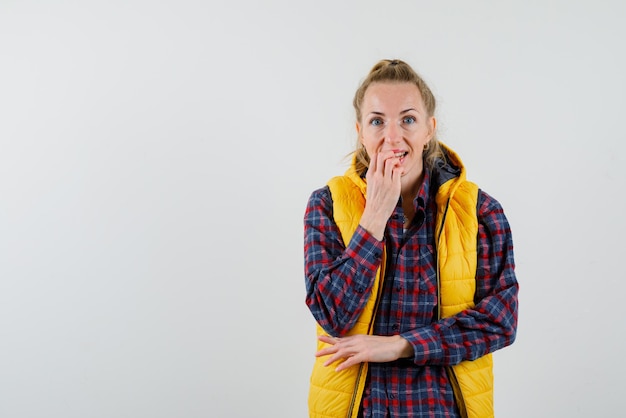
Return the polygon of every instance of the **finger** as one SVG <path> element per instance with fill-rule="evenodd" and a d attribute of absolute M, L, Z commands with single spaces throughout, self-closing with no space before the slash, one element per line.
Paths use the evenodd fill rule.
<path fill-rule="evenodd" d="M 340 350 L 330 357 L 324 362 L 324 366 L 328 366 L 333 364 L 333 363 L 341 361 L 340 365 L 341 364 L 351 358 L 352 354 L 348 353 L 344 350 Z"/>
<path fill-rule="evenodd" d="M 343 370 L 347 369 L 353 365 L 356 364 L 353 360 L 354 357 L 349 357 L 351 358 L 348 358 L 344 361 L 339 364 L 335 369 L 336 372 L 339 372 Z"/>
<path fill-rule="evenodd" d="M 342 359 L 342 357 L 337 354 L 335 354 L 327 359 L 323 364 L 324 367 L 326 367 Z"/>
<path fill-rule="evenodd" d="M 404 167 L 399 166 L 401 167 L 394 167 L 393 171 L 392 172 L 392 180 L 396 186 L 400 187 L 401 182 L 401 178 L 404 173 Z"/>
<path fill-rule="evenodd" d="M 351 359 L 358 354 L 358 350 L 356 348 L 352 343 L 351 339 L 347 340 L 343 340 L 341 345 L 338 344 L 332 347 L 335 349 L 334 354 L 325 361 L 324 366 L 328 366 L 338 361 L 342 361 L 342 363 Z M 350 361 L 348 365 L 354 364 L 354 361 Z M 345 342 L 347 344 L 342 344 Z"/>
<path fill-rule="evenodd" d="M 337 344 L 340 340 L 339 338 L 333 337 L 326 335 L 319 335 L 317 339 L 325 343 L 333 345 Z"/>
<path fill-rule="evenodd" d="M 353 355 L 353 356 L 348 357 L 335 368 L 335 371 L 338 372 L 345 370 L 353 366 L 362 362 L 357 355 Z"/>
<path fill-rule="evenodd" d="M 377 161 L 379 153 L 376 153 L 371 159 L 370 157 L 369 170 L 367 171 L 375 172 L 377 167 Z"/>
<path fill-rule="evenodd" d="M 389 178 L 393 178 L 394 171 L 399 165 L 399 158 L 393 156 L 385 160 L 385 168 L 384 173 L 385 177 Z"/>
<path fill-rule="evenodd" d="M 388 159 L 391 155 L 388 154 L 390 153 L 378 153 L 377 156 L 377 172 L 383 175 L 384 175 L 385 171 L 386 163 Z"/>
<path fill-rule="evenodd" d="M 315 353 L 315 357 L 321 357 L 337 353 L 338 352 L 338 348 L 335 346 L 331 346 L 329 347 L 324 347 L 323 349 L 319 350 Z"/>
<path fill-rule="evenodd" d="M 319 335 L 318 340 L 330 345 L 323 348 L 315 353 L 315 357 L 320 357 L 336 353 L 338 351 L 338 347 L 335 345 L 339 342 L 339 338 L 336 338 L 325 335 Z"/>

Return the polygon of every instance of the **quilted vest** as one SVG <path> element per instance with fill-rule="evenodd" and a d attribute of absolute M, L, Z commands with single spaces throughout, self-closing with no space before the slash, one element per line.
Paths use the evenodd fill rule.
<path fill-rule="evenodd" d="M 337 364 L 324 366 L 325 358 L 316 358 L 310 380 L 309 403 L 309 418 L 355 418 L 358 414 L 365 385 L 368 369 L 368 363 L 360 363 L 338 373 L 334 370 Z M 354 170 L 348 170 L 345 176 L 335 177 L 328 182 L 333 201 L 333 217 L 341 232 L 343 241 L 347 246 L 358 225 L 365 207 L 366 184 Z M 368 300 L 361 315 L 347 335 L 366 334 L 372 334 L 375 314 L 384 278 L 384 269 L 380 267 L 378 271 Z M 317 336 L 327 333 L 317 324 Z M 318 340 L 317 351 L 328 345 Z M 386 255 L 383 248 L 381 267 L 385 265 Z"/>
<path fill-rule="evenodd" d="M 460 176 L 449 179 L 440 186 L 435 199 L 437 206 L 436 222 L 439 318 L 451 316 L 473 306 L 476 282 L 478 220 L 476 214 L 478 186 L 465 180 L 465 172 L 461 171 Z M 335 372 L 333 366 L 323 367 L 325 359 L 317 357 L 311 375 L 309 397 L 309 418 L 356 418 L 360 406 L 367 373 L 367 363 L 361 363 L 339 373 Z M 465 418 L 493 418 L 493 385 L 492 358 L 489 354 L 473 361 L 464 361 L 447 369 L 461 415 Z M 332 195 L 334 219 L 341 232 L 344 243 L 348 244 L 358 225 L 365 206 L 366 184 L 356 172 L 353 165 L 344 175 L 333 178 L 328 183 Z M 349 334 L 371 334 L 385 271 L 380 268 L 364 310 Z M 453 151 L 445 147 L 449 156 L 458 166 L 462 167 L 460 160 Z M 317 329 L 318 335 L 326 333 L 318 324 Z M 318 350 L 324 347 L 326 343 L 318 342 Z M 381 265 L 385 266 L 385 253 Z"/>

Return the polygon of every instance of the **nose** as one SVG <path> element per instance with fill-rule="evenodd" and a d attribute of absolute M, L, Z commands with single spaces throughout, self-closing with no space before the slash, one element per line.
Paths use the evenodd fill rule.
<path fill-rule="evenodd" d="M 396 142 L 400 139 L 400 128 L 395 123 L 391 123 L 386 126 L 385 133 L 385 140 L 388 144 L 392 144 Z"/>
<path fill-rule="evenodd" d="M 398 125 L 394 123 L 390 123 L 386 125 L 385 134 L 385 139 L 384 137 L 385 142 L 389 143 L 393 143 L 397 142 L 400 138 L 400 132 Z"/>

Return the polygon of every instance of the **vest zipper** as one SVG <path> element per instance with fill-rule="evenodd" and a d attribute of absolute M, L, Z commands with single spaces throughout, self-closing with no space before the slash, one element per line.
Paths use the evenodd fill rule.
<path fill-rule="evenodd" d="M 384 276 L 386 268 L 386 263 L 387 259 L 386 254 L 386 249 L 384 249 L 381 259 L 380 275 L 379 273 L 380 282 L 378 286 L 372 319 L 369 325 L 368 335 L 372 334 L 375 319 L 379 305 L 384 283 Z M 351 418 L 357 401 L 360 381 L 363 377 L 363 370 L 365 367 L 365 363 L 360 363 L 359 369 L 352 396 L 346 417 Z"/>
<path fill-rule="evenodd" d="M 446 367 L 447 372 L 450 380 L 453 391 L 461 417 L 464 418 L 468 418 L 467 411 L 464 400 L 458 380 L 454 371 L 452 367 Z"/>
<path fill-rule="evenodd" d="M 442 218 L 438 235 L 436 240 L 437 244 L 437 250 L 436 270 L 437 292 L 437 321 L 441 319 L 441 287 L 440 272 L 439 255 L 440 241 L 443 231 L 448 209 L 449 208 L 450 198 L 448 198 Z"/>
<path fill-rule="evenodd" d="M 450 198 L 448 198 L 442 219 L 440 229 L 437 238 L 437 252 L 436 271 L 438 307 L 437 312 L 437 321 L 441 319 L 442 312 L 441 309 L 441 286 L 440 273 L 439 254 L 438 250 L 440 246 L 440 239 L 443 232 L 445 222 L 450 201 Z M 453 368 L 449 366 L 445 368 L 448 375 L 457 405 L 462 418 L 468 418 L 464 400 L 458 380 Z"/>
<path fill-rule="evenodd" d="M 346 418 L 352 418 L 353 411 L 355 406 L 356 400 L 358 394 L 358 390 L 359 384 L 361 379 L 364 366 L 363 362 L 359 365 L 359 369 L 357 378 L 352 396 Z"/>

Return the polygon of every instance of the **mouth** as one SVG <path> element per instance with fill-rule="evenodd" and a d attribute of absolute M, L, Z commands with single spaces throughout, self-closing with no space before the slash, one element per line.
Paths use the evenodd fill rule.
<path fill-rule="evenodd" d="M 402 159 L 409 153 L 405 151 L 397 151 L 399 152 L 395 152 L 395 157 Z"/>

